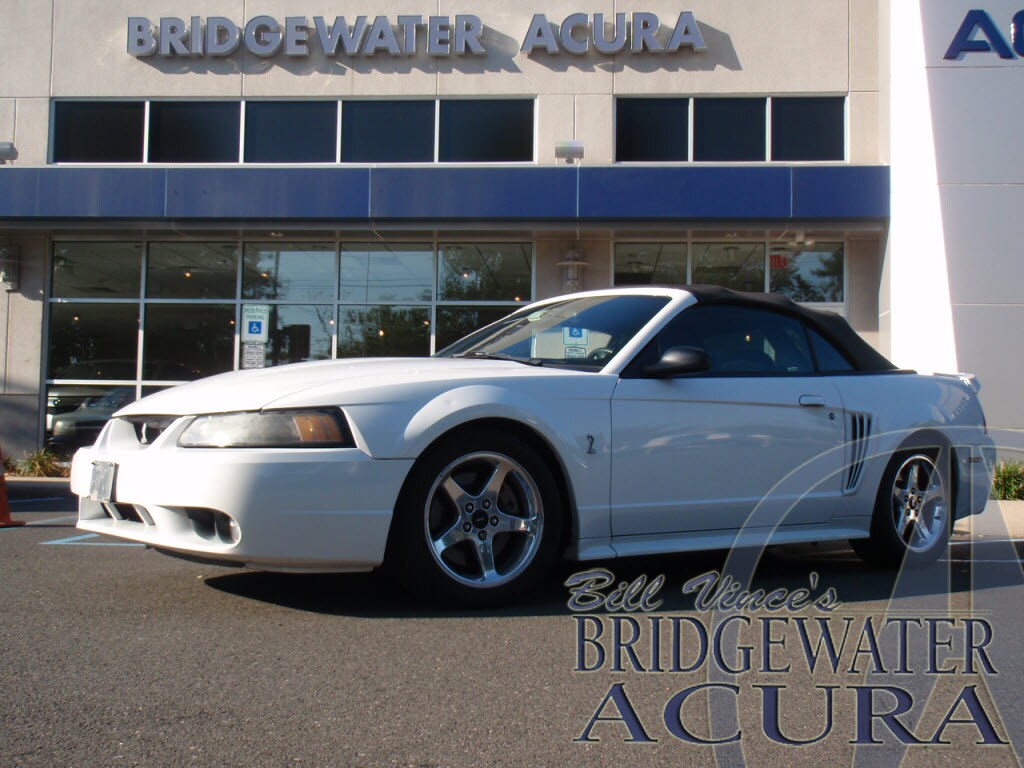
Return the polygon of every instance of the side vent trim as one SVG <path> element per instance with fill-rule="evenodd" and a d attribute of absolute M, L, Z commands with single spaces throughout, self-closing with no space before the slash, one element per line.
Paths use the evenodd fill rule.
<path fill-rule="evenodd" d="M 871 416 L 867 414 L 851 412 L 849 416 L 848 426 L 849 430 L 849 458 L 844 489 L 844 494 L 850 494 L 855 491 L 860 481 L 867 453 L 869 438 L 871 434 L 872 424 Z"/>

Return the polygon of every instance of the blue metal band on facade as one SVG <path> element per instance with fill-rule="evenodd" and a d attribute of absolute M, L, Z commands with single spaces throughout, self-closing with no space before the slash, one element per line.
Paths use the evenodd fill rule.
<path fill-rule="evenodd" d="M 51 221 L 89 219 L 122 220 L 342 221 L 353 224 L 464 221 L 513 222 L 546 221 L 575 222 L 617 221 L 826 219 L 831 220 L 888 219 L 890 207 L 890 172 L 887 166 L 623 167 L 530 167 L 326 168 L 92 168 L 79 167 L 9 168 L 0 170 L 0 220 Z"/>

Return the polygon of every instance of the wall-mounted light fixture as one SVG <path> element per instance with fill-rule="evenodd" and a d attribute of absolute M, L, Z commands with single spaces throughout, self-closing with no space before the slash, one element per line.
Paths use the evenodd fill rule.
<path fill-rule="evenodd" d="M 581 161 L 584 157 L 584 145 L 582 141 L 574 140 L 564 140 L 555 143 L 555 153 L 556 159 L 565 160 L 567 164 L 572 164 L 576 161 Z"/>
<path fill-rule="evenodd" d="M 18 156 L 18 152 L 13 142 L 6 141 L 4 142 L 0 142 L 0 164 L 15 160 Z"/>
<path fill-rule="evenodd" d="M 563 291 L 567 293 L 575 292 L 581 290 L 583 286 L 583 271 L 587 264 L 582 258 L 580 249 L 577 247 L 565 250 L 564 259 L 556 264 L 562 269 L 563 285 Z"/>
<path fill-rule="evenodd" d="M 19 281 L 20 263 L 20 254 L 18 246 L 4 245 L 0 245 L 0 284 L 4 285 L 8 291 L 12 291 L 17 290 Z"/>

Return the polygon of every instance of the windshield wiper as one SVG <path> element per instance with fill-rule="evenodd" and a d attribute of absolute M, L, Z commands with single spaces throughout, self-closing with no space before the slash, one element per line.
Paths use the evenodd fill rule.
<path fill-rule="evenodd" d="M 486 359 L 508 361 L 534 366 L 543 366 L 543 360 L 536 358 L 532 358 L 526 359 L 502 353 L 474 352 L 456 354 L 452 357 L 461 358 Z"/>

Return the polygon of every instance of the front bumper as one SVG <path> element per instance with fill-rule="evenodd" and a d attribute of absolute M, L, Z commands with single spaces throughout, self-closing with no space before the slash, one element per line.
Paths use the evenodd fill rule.
<path fill-rule="evenodd" d="M 371 569 L 382 562 L 394 505 L 412 460 L 374 460 L 358 449 L 182 449 L 163 439 L 148 447 L 113 447 L 102 437 L 97 446 L 78 451 L 72 463 L 71 490 L 80 497 L 78 528 L 143 543 L 169 552 L 215 562 L 275 570 L 355 571 Z M 112 462 L 117 466 L 112 496 L 107 503 L 89 497 L 94 462 Z"/>

